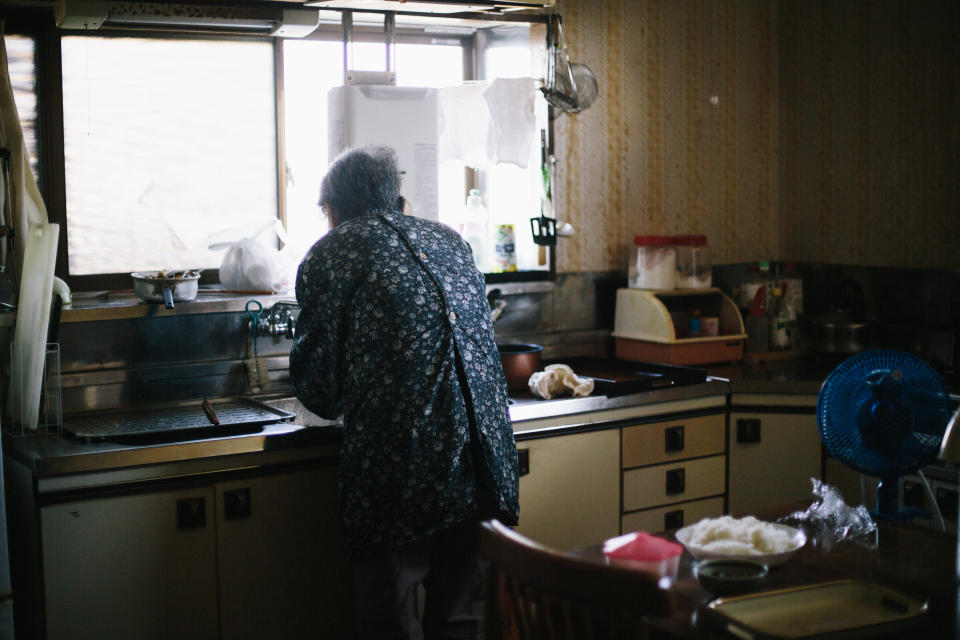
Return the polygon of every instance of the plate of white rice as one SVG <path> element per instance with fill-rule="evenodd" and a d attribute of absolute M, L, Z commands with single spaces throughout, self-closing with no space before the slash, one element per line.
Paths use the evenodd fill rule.
<path fill-rule="evenodd" d="M 697 560 L 738 557 L 748 559 L 771 566 L 782 564 L 806 543 L 806 534 L 801 530 L 784 525 L 759 520 L 752 516 L 738 518 L 723 516 L 718 518 L 705 518 L 676 532 L 676 537 Z"/>

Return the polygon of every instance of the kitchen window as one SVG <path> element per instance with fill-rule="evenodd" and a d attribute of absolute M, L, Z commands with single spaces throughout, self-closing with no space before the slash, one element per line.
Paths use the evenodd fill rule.
<path fill-rule="evenodd" d="M 44 43 L 27 36 L 7 35 L 8 50 L 17 50 L 17 60 L 35 59 L 33 85 L 23 84 L 17 98 L 29 145 L 32 130 L 39 134 L 34 163 L 52 222 L 61 222 L 64 240 L 57 271 L 76 290 L 127 289 L 130 271 L 163 268 L 205 268 L 204 282 L 215 282 L 223 251 L 208 249 L 211 243 L 240 238 L 278 217 L 289 228 L 283 254 L 291 277 L 302 254 L 327 230 L 327 222 L 317 204 L 319 185 L 327 164 L 326 93 L 343 81 L 342 27 L 331 22 L 304 39 L 275 39 L 270 37 L 110 31 L 83 33 L 44 28 Z M 536 65 L 517 64 L 534 59 L 530 25 L 479 20 L 475 26 L 452 28 L 425 25 L 428 19 L 414 17 L 409 25 L 398 15 L 395 63 L 398 85 L 442 87 L 512 75 L 540 76 Z M 438 198 L 441 220 L 455 227 L 469 188 L 480 188 L 494 223 L 510 219 L 516 228 L 520 274 L 506 274 L 507 279 L 545 278 L 550 272 L 549 253 L 533 245 L 528 219 L 539 214 L 540 172 L 539 146 L 525 169 L 498 166 L 479 172 L 456 162 L 442 163 Z M 365 26 L 353 44 L 353 68 L 384 69 L 383 29 Z M 537 128 L 549 129 L 546 104 L 537 97 Z M 48 156 L 55 169 L 39 172 Z M 60 97 L 55 87 L 62 87 L 62 113 L 55 107 Z M 62 141 L 63 159 L 42 149 L 57 151 Z"/>
<path fill-rule="evenodd" d="M 271 41 L 65 36 L 61 41 L 63 65 L 64 139 L 69 268 L 70 275 L 86 275 L 166 268 L 218 268 L 223 252 L 207 249 L 218 233 L 255 226 L 277 216 L 276 150 L 273 47 Z"/>

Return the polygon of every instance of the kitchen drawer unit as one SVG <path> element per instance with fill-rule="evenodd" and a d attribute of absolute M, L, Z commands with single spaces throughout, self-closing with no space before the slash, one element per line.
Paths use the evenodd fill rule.
<path fill-rule="evenodd" d="M 712 496 L 723 496 L 726 485 L 725 481 L 726 459 L 724 455 L 717 455 L 707 457 L 627 470 L 623 471 L 623 512 L 627 512 L 694 500 Z"/>
<path fill-rule="evenodd" d="M 722 497 L 714 497 L 680 504 L 643 510 L 624 514 L 621 519 L 621 528 L 624 533 L 636 531 L 643 531 L 653 533 L 671 529 L 675 529 L 695 523 L 704 518 L 715 518 L 724 514 L 724 501 Z"/>
<path fill-rule="evenodd" d="M 724 449 L 725 420 L 722 414 L 678 419 L 673 421 L 627 427 L 622 430 L 621 463 L 624 469 L 723 453 Z"/>

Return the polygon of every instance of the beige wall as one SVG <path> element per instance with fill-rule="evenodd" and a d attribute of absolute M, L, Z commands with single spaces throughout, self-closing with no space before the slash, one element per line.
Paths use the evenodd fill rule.
<path fill-rule="evenodd" d="M 716 263 L 774 258 L 891 266 L 959 266 L 945 239 L 960 232 L 957 210 L 957 56 L 948 45 L 949 28 L 956 25 L 957 6 L 951 3 L 876 4 L 803 0 L 558 0 L 571 60 L 587 63 L 597 73 L 602 97 L 583 114 L 559 116 L 555 124 L 557 162 L 557 216 L 578 228 L 575 237 L 561 240 L 556 263 L 560 272 L 624 269 L 632 236 L 644 233 L 707 233 Z"/>

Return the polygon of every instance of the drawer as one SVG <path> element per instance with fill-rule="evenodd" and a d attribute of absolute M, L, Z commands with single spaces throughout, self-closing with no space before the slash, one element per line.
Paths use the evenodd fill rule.
<path fill-rule="evenodd" d="M 622 429 L 621 467 L 626 468 L 656 464 L 677 460 L 723 453 L 725 449 L 725 419 L 723 414 L 719 414 L 627 427 Z"/>
<path fill-rule="evenodd" d="M 623 472 L 623 511 L 626 512 L 725 494 L 725 456 L 718 455 L 699 459 L 628 470 Z"/>
<path fill-rule="evenodd" d="M 724 509 L 724 502 L 722 497 L 716 497 L 663 507 L 650 509 L 624 514 L 621 519 L 621 531 L 625 533 L 636 531 L 644 531 L 652 533 L 678 528 L 695 523 L 704 518 L 715 518 L 723 515 Z"/>

